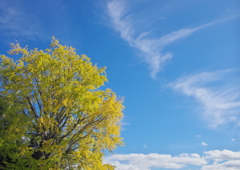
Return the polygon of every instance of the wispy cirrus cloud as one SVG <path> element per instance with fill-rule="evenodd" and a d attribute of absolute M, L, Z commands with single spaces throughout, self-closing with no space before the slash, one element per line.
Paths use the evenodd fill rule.
<path fill-rule="evenodd" d="M 162 49 L 166 46 L 182 38 L 187 37 L 197 31 L 201 29 L 214 24 L 220 21 L 210 23 L 193 28 L 185 28 L 181 29 L 159 38 L 151 38 L 150 32 L 139 32 L 138 27 L 134 25 L 135 21 L 132 16 L 134 14 L 128 14 L 129 11 L 126 10 L 126 1 L 122 0 L 112 0 L 107 5 L 107 13 L 111 21 L 111 25 L 114 29 L 114 30 L 120 34 L 121 38 L 128 42 L 129 45 L 136 48 L 142 52 L 144 57 L 145 62 L 149 64 L 151 72 L 151 78 L 155 78 L 157 73 L 161 70 L 163 66 L 166 61 L 172 58 L 172 53 L 165 53 L 167 54 L 162 53 Z"/>
<path fill-rule="evenodd" d="M 240 117 L 240 89 L 238 85 L 237 87 L 237 82 L 239 82 L 239 79 L 237 75 L 237 70 L 231 69 L 228 70 L 223 70 L 212 72 L 206 72 L 198 74 L 187 76 L 182 77 L 173 82 L 168 85 L 173 88 L 173 89 L 182 93 L 185 95 L 193 97 L 201 104 L 203 110 L 203 114 L 206 119 L 210 124 L 211 127 L 215 128 L 221 125 L 225 125 L 230 122 L 234 122 L 239 125 Z"/>
<path fill-rule="evenodd" d="M 68 16 L 65 11 L 65 5 L 62 0 L 49 2 L 47 3 L 42 1 L 25 3 L 17 0 L 12 0 L 11 2 L 7 1 L 2 1 L 0 4 L 0 29 L 1 37 L 5 39 L 15 39 L 20 40 L 18 39 L 27 40 L 34 40 L 36 39 L 45 40 L 59 32 L 64 32 L 68 27 Z M 28 7 L 31 6 L 31 8 Z"/>
<path fill-rule="evenodd" d="M 153 168 L 180 169 L 186 167 L 189 165 L 194 165 L 199 167 L 203 170 L 238 170 L 240 163 L 240 152 L 236 152 L 228 150 L 213 150 L 205 152 L 202 156 L 196 153 L 190 154 L 185 153 L 175 156 L 164 154 L 150 153 L 152 154 L 118 154 L 103 158 L 105 163 L 110 163 L 116 166 L 116 170 L 149 170 Z"/>
<path fill-rule="evenodd" d="M 6 37 L 10 36 L 14 38 L 24 37 L 28 39 L 33 39 L 37 37 L 41 37 L 40 33 L 39 32 L 39 21 L 37 20 L 33 17 L 29 15 L 23 10 L 20 7 L 17 3 L 15 4 L 14 2 L 10 3 L 6 2 L 1 2 L 0 7 L 1 14 L 0 15 L 0 30 Z"/>

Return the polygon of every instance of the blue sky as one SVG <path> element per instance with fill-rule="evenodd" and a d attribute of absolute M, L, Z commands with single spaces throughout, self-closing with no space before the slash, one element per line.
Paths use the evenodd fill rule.
<path fill-rule="evenodd" d="M 9 44 L 16 40 L 23 46 L 42 49 L 48 48 L 53 35 L 62 43 L 77 49 L 78 54 L 85 54 L 101 67 L 106 65 L 109 83 L 105 84 L 120 96 L 125 97 L 125 106 L 122 133 L 126 146 L 117 148 L 112 155 L 105 156 L 104 161 L 116 165 L 117 170 L 160 170 L 169 169 L 192 170 L 237 170 L 240 165 L 240 75 L 240 0 L 170 0 L 166 1 L 160 0 L 106 0 L 84 1 L 65 1 L 61 0 L 51 1 L 11 0 L 5 1 L 0 2 L 0 52 L 5 55 L 9 48 Z"/>

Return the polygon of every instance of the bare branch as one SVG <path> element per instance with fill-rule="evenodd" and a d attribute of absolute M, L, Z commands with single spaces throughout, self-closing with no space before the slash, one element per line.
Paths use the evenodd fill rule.
<path fill-rule="evenodd" d="M 31 111 L 32 111 L 34 115 L 36 120 L 37 120 L 39 116 L 38 116 L 36 111 L 32 103 L 30 98 L 28 97 L 25 98 L 27 99 L 29 106 L 30 104 Z"/>

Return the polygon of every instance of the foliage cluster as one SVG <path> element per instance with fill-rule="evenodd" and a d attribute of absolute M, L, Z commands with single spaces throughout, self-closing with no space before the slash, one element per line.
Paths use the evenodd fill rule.
<path fill-rule="evenodd" d="M 109 89 L 101 90 L 107 79 L 105 72 L 105 68 L 99 68 L 91 63 L 89 58 L 84 55 L 77 55 L 74 48 L 61 45 L 54 37 L 49 49 L 44 50 L 21 48 L 19 44 L 13 44 L 9 54 L 22 56 L 16 61 L 1 54 L 0 81 L 1 79 L 0 89 L 0 169 L 40 169 L 44 170 L 49 169 L 70 169 L 74 167 L 79 169 L 104 170 L 110 170 L 115 168 L 108 164 L 103 164 L 102 159 L 106 150 L 111 151 L 115 149 L 117 145 L 124 145 L 120 136 L 121 120 L 123 116 L 122 110 L 123 110 L 122 100 L 117 98 L 115 93 Z"/>

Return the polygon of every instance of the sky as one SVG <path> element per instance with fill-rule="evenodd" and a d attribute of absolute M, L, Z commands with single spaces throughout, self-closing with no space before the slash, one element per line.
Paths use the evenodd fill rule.
<path fill-rule="evenodd" d="M 104 87 L 110 88 L 119 96 L 124 97 L 124 103 L 125 107 L 121 135 L 124 139 L 125 146 L 117 148 L 113 153 L 104 157 L 104 162 L 114 164 L 118 170 L 237 170 L 240 166 L 240 51 L 240 0 L 234 0 L 134 0 L 101 0 L 83 1 L 71 0 L 67 1 L 61 0 L 50 1 L 44 0 L 39 1 L 23 0 L 0 0 L 0 54 L 7 54 L 11 43 L 17 41 L 23 46 L 28 45 L 29 49 L 35 48 L 44 49 L 48 48 L 51 41 L 51 36 L 55 36 L 61 43 L 76 48 L 77 54 L 85 54 L 100 67 L 107 66 L 108 83 Z"/>

